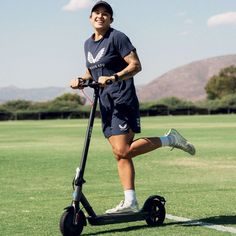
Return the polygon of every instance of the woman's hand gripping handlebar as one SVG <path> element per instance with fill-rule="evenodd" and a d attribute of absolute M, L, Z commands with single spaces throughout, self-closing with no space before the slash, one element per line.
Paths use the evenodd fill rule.
<path fill-rule="evenodd" d="M 80 77 L 73 79 L 70 81 L 70 87 L 73 89 L 84 89 L 86 87 L 102 87 L 109 85 L 113 83 L 113 80 L 109 79 L 108 79 L 102 83 L 98 82 L 96 82 L 93 80 L 88 79 L 84 79 Z"/>
<path fill-rule="evenodd" d="M 76 78 L 75 78 L 70 81 L 70 87 L 73 89 L 83 89 L 84 87 L 88 87 L 86 86 L 85 85 L 87 81 L 87 80 L 80 77 Z"/>

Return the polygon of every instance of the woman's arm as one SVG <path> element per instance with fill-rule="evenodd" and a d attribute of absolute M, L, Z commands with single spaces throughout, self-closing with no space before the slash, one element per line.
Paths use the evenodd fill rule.
<path fill-rule="evenodd" d="M 132 77 L 142 70 L 141 64 L 138 56 L 136 52 L 137 51 L 131 51 L 128 55 L 124 57 L 124 59 L 128 65 L 121 71 L 116 73 L 116 76 L 112 75 L 113 76 L 101 76 L 98 81 L 100 84 L 105 86 L 107 80 L 109 80 L 116 81 L 118 77 L 119 80 L 124 80 L 128 79 Z"/>
<path fill-rule="evenodd" d="M 142 70 L 141 64 L 138 56 L 136 51 L 131 51 L 128 55 L 124 57 L 124 59 L 128 65 L 127 65 L 126 69 L 125 67 L 122 71 L 116 73 L 121 80 L 125 80 L 130 78 L 132 77 Z"/>

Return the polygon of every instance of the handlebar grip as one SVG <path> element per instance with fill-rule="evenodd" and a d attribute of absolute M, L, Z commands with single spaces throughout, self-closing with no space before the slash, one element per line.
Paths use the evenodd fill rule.
<path fill-rule="evenodd" d="M 80 77 L 77 78 L 79 82 L 79 86 L 82 88 L 87 87 L 93 83 L 94 81 L 93 80 L 85 79 L 84 79 Z"/>
<path fill-rule="evenodd" d="M 106 85 L 110 85 L 114 82 L 111 80 L 107 80 L 106 83 Z"/>

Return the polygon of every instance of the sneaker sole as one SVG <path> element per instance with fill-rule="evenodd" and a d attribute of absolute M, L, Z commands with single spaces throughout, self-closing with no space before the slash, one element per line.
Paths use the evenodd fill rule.
<path fill-rule="evenodd" d="M 107 212 L 107 211 L 104 213 L 109 214 L 116 214 L 129 213 L 136 213 L 140 211 L 138 210 L 133 210 L 129 209 L 128 211 L 128 209 L 126 210 L 119 211 L 113 212 Z"/>

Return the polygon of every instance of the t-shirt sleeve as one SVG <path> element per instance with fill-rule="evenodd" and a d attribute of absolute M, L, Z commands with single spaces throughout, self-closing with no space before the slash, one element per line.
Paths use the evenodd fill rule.
<path fill-rule="evenodd" d="M 132 51 L 136 50 L 134 46 L 132 44 L 130 40 L 125 34 L 121 32 L 117 32 L 114 36 L 114 44 L 116 49 L 119 53 L 122 56 L 120 57 L 124 57 L 126 56 Z"/>

